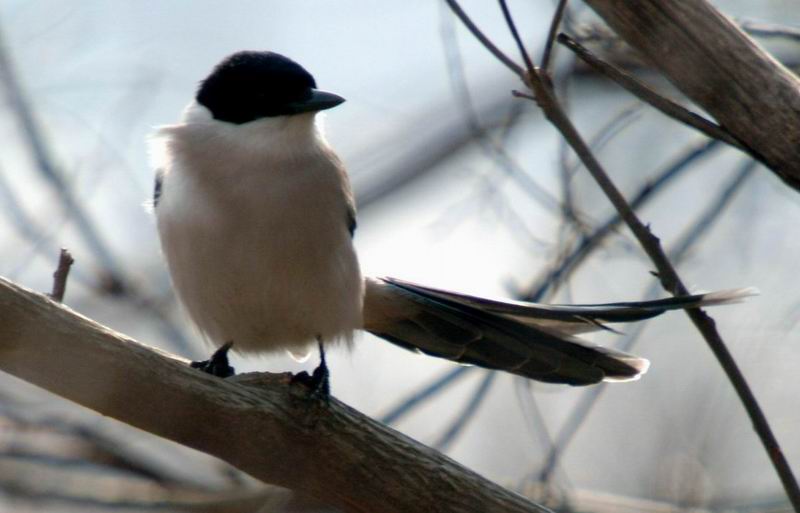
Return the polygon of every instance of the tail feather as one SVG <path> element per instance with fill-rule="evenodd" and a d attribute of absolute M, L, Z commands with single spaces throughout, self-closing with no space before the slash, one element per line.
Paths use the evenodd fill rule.
<path fill-rule="evenodd" d="M 755 287 L 728 290 L 648 301 L 595 304 L 557 305 L 531 303 L 508 300 L 493 300 L 424 286 L 392 278 L 383 278 L 386 282 L 405 289 L 452 305 L 456 304 L 474 308 L 508 318 L 559 334 L 575 334 L 607 329 L 604 323 L 620 323 L 641 321 L 657 316 L 669 310 L 693 308 L 739 303 L 748 297 L 759 294 Z"/>
<path fill-rule="evenodd" d="M 367 280 L 364 314 L 365 329 L 404 348 L 466 364 L 501 370 L 540 381 L 580 386 L 606 381 L 623 381 L 636 379 L 649 367 L 647 360 L 621 352 L 588 344 L 569 333 L 541 328 L 532 323 L 522 322 L 514 316 L 499 314 L 497 308 L 487 308 L 484 299 L 430 289 L 387 278 Z M 524 304 L 516 303 L 515 308 Z"/>
<path fill-rule="evenodd" d="M 600 305 L 546 305 L 509 301 L 491 300 L 423 286 L 391 278 L 367 278 L 364 308 L 364 329 L 403 348 L 462 363 L 505 371 L 539 381 L 583 386 L 605 381 L 626 381 L 638 379 L 649 367 L 647 360 L 619 351 L 590 344 L 573 335 L 580 332 L 603 329 L 603 322 L 632 322 L 656 316 L 668 310 L 734 303 L 757 293 L 754 289 L 741 289 L 642 302 L 611 303 Z"/>

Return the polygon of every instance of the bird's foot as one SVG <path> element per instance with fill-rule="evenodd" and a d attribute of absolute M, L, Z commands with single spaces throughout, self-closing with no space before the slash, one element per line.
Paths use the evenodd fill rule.
<path fill-rule="evenodd" d="M 227 354 L 234 342 L 227 342 L 213 353 L 209 360 L 201 361 L 194 361 L 190 362 L 190 366 L 217 377 L 226 378 L 235 375 L 235 369 L 229 363 Z"/>
<path fill-rule="evenodd" d="M 319 341 L 320 363 L 310 375 L 304 371 L 294 375 L 291 380 L 291 383 L 301 383 L 307 387 L 309 391 L 309 396 L 320 399 L 328 404 L 330 397 L 330 373 L 326 363 L 324 348 Z"/>

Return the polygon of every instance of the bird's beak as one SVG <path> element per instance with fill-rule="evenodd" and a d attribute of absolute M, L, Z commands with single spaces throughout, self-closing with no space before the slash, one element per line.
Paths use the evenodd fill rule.
<path fill-rule="evenodd" d="M 342 97 L 333 93 L 312 89 L 312 93 L 310 97 L 304 100 L 289 104 L 288 108 L 291 114 L 297 114 L 307 112 L 314 112 L 329 109 L 338 106 L 346 100 Z"/>

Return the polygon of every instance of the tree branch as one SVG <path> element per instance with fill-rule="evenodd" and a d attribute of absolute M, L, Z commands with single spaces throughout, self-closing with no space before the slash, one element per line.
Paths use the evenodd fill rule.
<path fill-rule="evenodd" d="M 629 45 L 638 50 L 682 92 L 710 114 L 737 139 L 742 141 L 790 186 L 800 190 L 800 79 L 762 49 L 729 19 L 704 0 L 666 0 L 634 2 L 615 0 L 585 0 Z"/>
<path fill-rule="evenodd" d="M 549 75 L 553 47 L 556 39 L 557 33 L 566 9 L 568 0 L 559 0 L 554 14 L 552 18 L 541 60 L 541 69 L 545 74 Z"/>
<path fill-rule="evenodd" d="M 289 374 L 247 374 L 223 381 L 190 368 L 185 360 L 141 344 L 81 316 L 41 295 L 0 278 L 0 369 L 107 416 L 222 459 L 262 481 L 296 490 L 347 512 L 476 512 L 493 511 L 542 513 L 546 510 L 466 469 L 445 456 L 373 420 L 332 398 L 329 406 L 309 398 L 303 385 L 289 385 Z"/>
<path fill-rule="evenodd" d="M 558 35 L 557 40 L 573 52 L 595 70 L 609 78 L 644 102 L 659 110 L 664 114 L 676 120 L 694 128 L 708 136 L 719 140 L 739 149 L 749 153 L 749 149 L 744 146 L 722 127 L 685 108 L 673 101 L 659 94 L 633 76 L 614 66 L 601 60 L 574 39 L 562 33 Z"/>
<path fill-rule="evenodd" d="M 74 262 L 74 260 L 70 252 L 65 248 L 61 248 L 57 268 L 53 275 L 54 279 L 51 293 L 49 294 L 50 298 L 59 303 L 63 301 L 66 290 L 67 281 L 71 267 Z"/>
<path fill-rule="evenodd" d="M 663 249 L 659 240 L 639 218 L 599 162 L 565 112 L 549 84 L 530 61 L 529 55 L 522 54 L 527 66 L 525 81 L 534 94 L 534 98 L 546 117 L 563 136 L 584 164 L 586 168 L 629 228 L 657 269 L 657 276 L 664 289 L 676 296 L 688 295 L 688 291 Z M 800 513 L 800 488 L 764 413 L 732 355 L 721 337 L 712 318 L 699 308 L 685 311 L 708 345 L 731 383 L 748 415 L 767 453 L 796 512 Z M 663 4 L 680 11 L 680 6 L 674 6 L 675 0 L 629 3 L 616 0 L 586 0 L 592 5 L 601 4 L 614 11 L 610 4 L 616 5 L 621 11 L 630 10 L 638 13 L 637 9 L 658 11 Z M 524 51 L 515 23 L 506 5 L 506 0 L 499 0 L 510 31 L 520 49 Z M 771 99 L 778 106 L 790 108 L 789 98 Z M 686 0 L 680 5 L 688 8 L 689 4 L 703 4 L 702 0 Z M 796 129 L 800 137 L 800 122 L 792 127 L 784 127 L 788 133 Z M 796 154 L 800 150 L 800 144 L 787 152 L 786 156 Z M 706 5 L 720 20 L 726 20 L 711 7 Z M 708 84 L 714 84 L 717 78 L 707 76 Z M 800 108 L 793 115 L 800 121 Z M 800 86 L 795 91 L 800 103 Z M 468 16 L 462 11 L 459 16 L 468 20 Z M 796 184 L 800 189 L 800 170 Z M 701 41 L 703 34 L 695 34 Z M 649 27 L 654 32 L 658 27 Z M 457 4 L 457 0 L 447 2 Z M 476 25 L 474 31 L 480 32 Z"/>

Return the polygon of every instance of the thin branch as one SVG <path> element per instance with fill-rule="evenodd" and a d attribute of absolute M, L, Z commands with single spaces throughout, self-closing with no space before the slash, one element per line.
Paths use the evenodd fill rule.
<path fill-rule="evenodd" d="M 641 103 L 637 102 L 633 102 L 632 104 L 624 108 L 612 118 L 597 130 L 597 132 L 589 139 L 589 146 L 594 152 L 599 153 L 621 132 L 627 128 L 638 119 L 640 113 Z M 565 171 L 568 178 L 572 177 L 582 164 L 578 159 L 573 164 L 565 166 Z"/>
<path fill-rule="evenodd" d="M 684 94 L 757 155 L 762 162 L 789 185 L 800 191 L 800 79 L 737 27 L 733 20 L 719 11 L 707 0 L 660 0 L 656 2 L 621 2 L 614 0 L 585 0 L 587 4 L 628 44 L 643 56 Z M 800 495 L 796 504 L 800 510 Z"/>
<path fill-rule="evenodd" d="M 785 25 L 749 20 L 737 20 L 741 28 L 750 35 L 763 38 L 777 38 L 786 39 L 800 43 L 800 28 Z"/>
<path fill-rule="evenodd" d="M 56 165 L 56 161 L 35 118 L 35 114 L 18 78 L 4 40 L 0 25 L 0 85 L 19 124 L 24 140 L 35 163 L 37 171 L 42 174 L 56 192 L 69 218 L 73 220 L 79 233 L 103 267 L 101 274 L 101 290 L 114 296 L 129 299 L 139 308 L 147 311 L 157 319 L 159 328 L 176 347 L 189 352 L 190 347 L 185 336 L 152 302 L 139 291 L 125 274 L 123 266 L 115 256 L 80 200 L 74 193 L 61 169 Z M 14 218 L 21 232 L 35 244 L 44 241 L 46 236 L 36 226 L 22 208 L 16 202 L 9 207 L 14 208 Z M 0 195 L 8 196 L 10 188 L 0 183 Z M 47 244 L 41 251 L 49 251 L 51 245 Z"/>
<path fill-rule="evenodd" d="M 74 262 L 74 260 L 69 251 L 65 248 L 61 248 L 57 268 L 53 275 L 54 278 L 52 290 L 50 294 L 50 298 L 57 302 L 63 302 L 67 281 L 71 267 Z"/>
<path fill-rule="evenodd" d="M 552 52 L 556 37 L 559 28 L 567 6 L 568 0 L 559 0 L 553 17 L 551 22 L 541 60 L 541 70 L 549 76 Z"/>
<path fill-rule="evenodd" d="M 291 385 L 289 374 L 248 374 L 222 380 L 190 368 L 185 360 L 143 345 L 98 324 L 41 295 L 0 278 L 0 369 L 112 418 L 217 457 L 260 480 L 295 490 L 347 512 L 479 512 L 492 511 L 545 513 L 545 509 L 479 476 L 443 455 L 363 415 L 333 398 L 328 405 L 310 397 L 304 385 Z"/>
<path fill-rule="evenodd" d="M 696 220 L 670 251 L 669 257 L 676 262 L 681 262 L 688 252 L 719 219 L 736 196 L 735 193 L 746 183 L 747 179 L 751 177 L 756 166 L 756 160 L 748 159 L 733 177 L 716 195 L 714 199 L 702 213 L 697 216 Z M 539 481 L 546 482 L 551 479 L 560 455 L 563 454 L 596 403 L 606 388 L 604 384 L 586 391 L 565 422 L 539 473 Z M 618 347 L 621 351 L 630 351 L 646 324 L 640 323 L 632 327 Z M 657 292 L 655 285 L 643 297 L 653 297 Z"/>
<path fill-rule="evenodd" d="M 543 452 L 549 453 L 555 450 L 555 443 L 551 434 L 545 415 L 539 405 L 533 392 L 534 386 L 532 381 L 522 378 L 514 379 L 514 386 L 517 398 L 522 410 L 523 418 L 532 438 L 536 438 Z M 530 479 L 531 474 L 524 476 L 514 488 L 518 490 L 524 487 Z M 541 502 L 548 502 L 541 499 L 541 495 L 536 495 L 537 499 Z"/>
<path fill-rule="evenodd" d="M 688 291 L 661 247 L 660 242 L 638 218 L 564 113 L 548 89 L 533 72 L 531 79 L 538 102 L 548 118 L 565 136 L 606 195 L 618 211 L 656 267 L 659 279 L 665 290 L 677 296 L 688 295 Z M 716 328 L 714 320 L 701 309 L 691 309 L 685 311 L 704 338 L 731 382 L 750 418 L 757 433 L 775 468 L 794 507 L 800 513 L 800 488 L 763 411 L 742 373 Z"/>
<path fill-rule="evenodd" d="M 594 250 L 601 247 L 604 240 L 623 222 L 619 214 L 615 213 L 591 232 L 581 237 L 572 251 L 563 257 L 558 265 L 535 280 L 534 284 L 529 287 L 527 292 L 518 294 L 522 300 L 531 301 L 539 301 L 549 289 L 558 283 L 565 281 L 591 254 Z M 631 196 L 630 206 L 635 210 L 639 210 L 651 201 L 671 183 L 691 168 L 691 164 L 695 163 L 698 159 L 710 156 L 712 152 L 721 148 L 721 143 L 717 140 L 711 139 L 681 152 L 681 154 Z"/>
<path fill-rule="evenodd" d="M 489 51 L 503 64 L 519 77 L 524 78 L 524 69 L 518 65 L 506 55 L 475 25 L 456 0 L 445 0 L 448 5 L 454 13 L 461 21 L 465 26 L 483 45 Z"/>
<path fill-rule="evenodd" d="M 652 106 L 666 115 L 699 131 L 712 138 L 717 139 L 745 152 L 751 154 L 752 152 L 722 127 L 687 109 L 675 102 L 659 94 L 648 86 L 631 75 L 611 64 L 601 60 L 585 47 L 575 40 L 564 33 L 558 35 L 557 40 L 573 52 L 595 70 L 609 78 L 644 102 Z"/>
<path fill-rule="evenodd" d="M 493 161 L 495 165 L 492 169 L 498 169 L 519 184 L 521 190 L 528 194 L 544 208 L 554 213 L 559 212 L 559 202 L 553 195 L 536 182 L 508 152 L 502 142 L 503 138 L 509 134 L 512 127 L 519 119 L 520 115 L 524 110 L 524 105 L 520 102 L 510 102 L 513 110 L 504 125 L 503 136 L 497 140 L 491 135 L 481 122 L 477 112 L 464 74 L 462 58 L 455 35 L 453 17 L 442 11 L 441 35 L 446 58 L 446 64 L 455 95 L 461 105 L 460 110 L 463 114 L 467 125 L 473 133 L 473 137 L 488 158 Z"/>
<path fill-rule="evenodd" d="M 458 366 L 444 373 L 434 381 L 421 389 L 416 391 L 409 397 L 403 400 L 379 418 L 380 422 L 387 424 L 394 424 L 413 410 L 414 408 L 432 398 L 446 389 L 457 380 L 467 375 L 470 371 L 475 370 L 475 367 Z"/>
<path fill-rule="evenodd" d="M 677 296 L 688 295 L 688 291 L 661 246 L 659 240 L 640 220 L 587 145 L 560 105 L 552 90 L 531 64 L 527 70 L 528 83 L 546 117 L 564 136 L 632 232 L 657 269 L 657 275 L 664 289 Z M 751 420 L 756 431 L 781 480 L 789 498 L 796 510 L 800 513 L 800 489 L 789 465 L 773 433 L 768 421 L 743 375 L 717 330 L 714 321 L 701 309 L 690 309 L 685 311 L 705 340 L 731 382 Z M 512 35 L 519 38 L 513 19 L 507 18 Z M 794 185 L 800 184 L 800 180 L 781 175 L 788 181 L 795 180 Z M 593 0 L 591 4 L 599 3 Z"/>
<path fill-rule="evenodd" d="M 38 170 L 50 184 L 57 194 L 68 215 L 75 221 L 76 227 L 81 236 L 103 266 L 110 279 L 123 288 L 126 281 L 122 278 L 122 267 L 109 248 L 80 200 L 76 197 L 63 174 L 56 164 L 35 117 L 33 110 L 20 83 L 4 41 L 2 31 L 0 31 L 0 82 L 7 101 L 19 124 L 25 142 Z"/>
<path fill-rule="evenodd" d="M 497 376 L 497 371 L 487 370 L 481 381 L 463 408 L 438 440 L 433 445 L 437 450 L 446 451 L 463 431 L 464 429 L 477 412 L 480 406 L 486 397 L 491 386 Z"/>
<path fill-rule="evenodd" d="M 506 0 L 498 0 L 502 11 L 511 31 L 521 56 L 528 70 L 534 69 L 535 68 L 521 37 L 518 33 L 509 9 Z"/>

